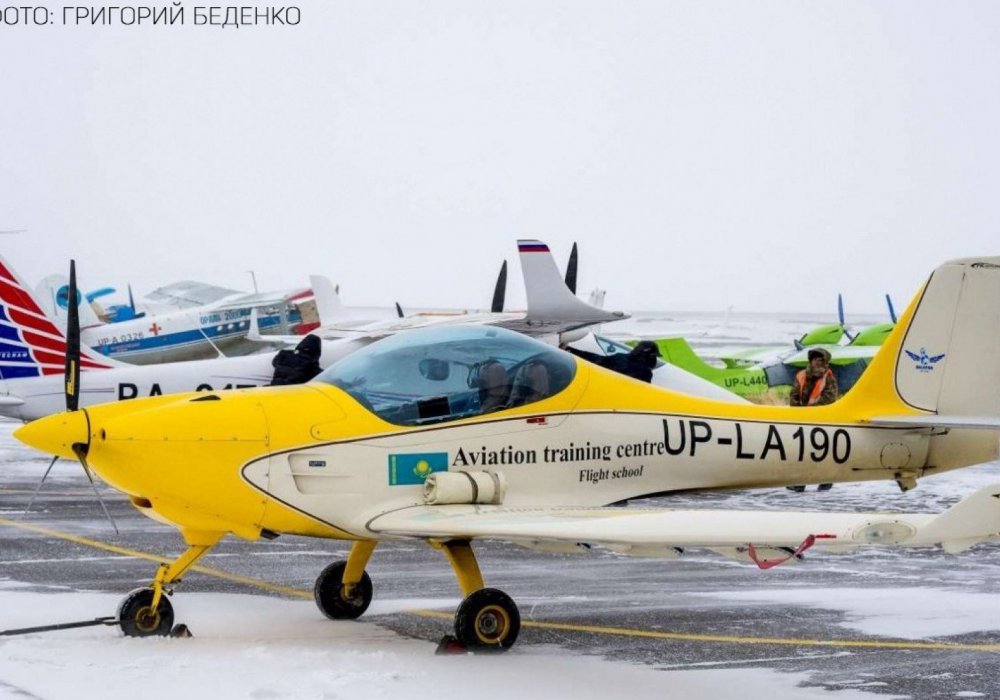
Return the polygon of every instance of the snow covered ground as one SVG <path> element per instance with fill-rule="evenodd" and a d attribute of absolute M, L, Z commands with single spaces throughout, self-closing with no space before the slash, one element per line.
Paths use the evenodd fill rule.
<path fill-rule="evenodd" d="M 407 639 L 371 623 L 320 620 L 312 603 L 232 594 L 190 594 L 183 597 L 183 617 L 195 631 L 194 639 L 126 639 L 103 627 L 0 640 L 0 699 L 101 697 L 106 699 L 249 698 L 256 700 L 279 698 L 367 700 L 373 698 L 508 700 L 512 698 L 608 698 L 626 692 L 630 698 L 699 697 L 829 698 L 826 690 L 797 687 L 807 674 L 782 673 L 764 669 L 664 671 L 636 664 L 613 662 L 551 648 L 516 649 L 500 656 L 434 656 L 432 643 Z M 113 609 L 118 596 L 94 593 L 20 593 L 9 581 L 0 591 L 3 626 L 31 625 L 79 618 L 81 609 Z M 435 603 L 435 601 L 378 601 L 371 612 L 377 614 Z M 850 690 L 836 696 L 845 700 L 871 696 Z"/>

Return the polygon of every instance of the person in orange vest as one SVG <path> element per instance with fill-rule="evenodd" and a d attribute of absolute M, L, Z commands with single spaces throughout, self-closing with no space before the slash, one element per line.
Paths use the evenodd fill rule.
<path fill-rule="evenodd" d="M 831 355 L 825 348 L 814 348 L 809 350 L 808 354 L 809 366 L 797 373 L 790 393 L 790 405 L 806 407 L 831 404 L 838 399 L 839 393 L 836 378 L 829 366 Z M 786 488 L 798 492 L 804 492 L 805 485 L 794 485 Z M 818 490 L 826 491 L 832 488 L 832 484 L 828 483 L 819 484 Z"/>
<path fill-rule="evenodd" d="M 813 406 L 830 404 L 837 400 L 839 396 L 837 380 L 829 366 L 831 355 L 825 348 L 811 348 L 808 353 L 809 366 L 797 373 L 790 394 L 790 406 Z"/>

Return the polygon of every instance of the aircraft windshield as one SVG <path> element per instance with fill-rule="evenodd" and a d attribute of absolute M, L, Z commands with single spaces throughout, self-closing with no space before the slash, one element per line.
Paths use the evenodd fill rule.
<path fill-rule="evenodd" d="M 316 379 L 341 388 L 385 421 L 401 425 L 420 425 L 469 417 L 529 404 L 552 396 L 566 388 L 575 376 L 576 362 L 571 356 L 552 347 L 514 332 L 490 326 L 464 326 L 458 327 L 421 329 L 395 335 L 364 348 L 329 367 Z"/>

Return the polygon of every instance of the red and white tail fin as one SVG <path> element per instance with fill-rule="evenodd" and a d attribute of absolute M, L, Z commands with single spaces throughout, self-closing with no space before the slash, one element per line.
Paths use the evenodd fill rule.
<path fill-rule="evenodd" d="M 66 338 L 63 332 L 45 313 L 28 288 L 16 274 L 6 260 L 0 255 L 0 379 L 11 379 L 65 373 Z M 86 370 L 109 368 L 120 364 L 86 349 L 81 353 L 81 368 Z"/>

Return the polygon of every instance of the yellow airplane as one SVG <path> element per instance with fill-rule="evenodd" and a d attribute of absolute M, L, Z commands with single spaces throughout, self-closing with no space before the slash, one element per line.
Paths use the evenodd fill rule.
<path fill-rule="evenodd" d="M 465 597 L 455 616 L 455 637 L 470 649 L 503 650 L 514 644 L 521 624 L 516 604 L 505 593 L 485 586 L 470 542 L 477 538 L 500 539 L 547 551 L 574 551 L 596 545 L 639 556 L 673 556 L 697 546 L 768 567 L 797 558 L 811 546 L 835 552 L 861 545 L 932 545 L 956 552 L 1000 534 L 1000 484 L 981 490 L 941 515 L 715 511 L 608 507 L 634 498 L 677 491 L 892 479 L 906 490 L 920 477 L 996 459 L 1000 426 L 1000 257 L 949 262 L 934 271 L 856 387 L 838 403 L 809 409 L 724 403 L 681 394 L 617 375 L 517 333 L 485 325 L 416 330 L 380 341 L 340 361 L 308 385 L 154 397 L 75 410 L 73 372 L 67 371 L 68 412 L 30 422 L 14 435 L 44 452 L 80 460 L 150 517 L 178 528 L 189 548 L 171 564 L 161 566 L 149 587 L 130 592 L 119 608 L 119 624 L 126 635 L 168 634 L 174 620 L 167 596 L 186 571 L 228 533 L 251 541 L 284 533 L 354 541 L 347 559 L 327 566 L 315 583 L 316 604 L 330 618 L 357 618 L 367 609 L 374 589 L 364 568 L 380 540 L 421 539 L 446 554 Z"/>

